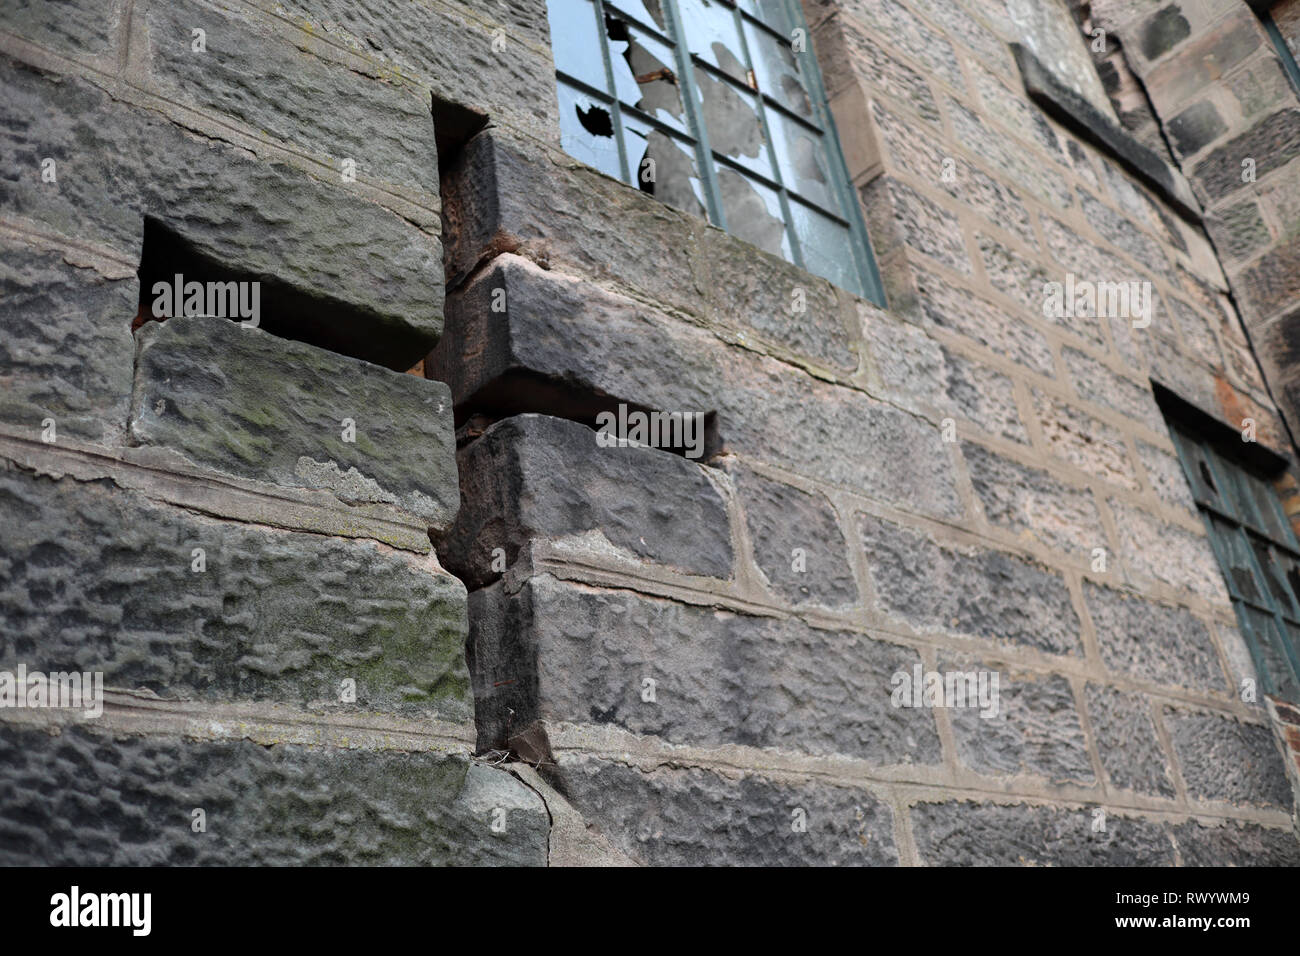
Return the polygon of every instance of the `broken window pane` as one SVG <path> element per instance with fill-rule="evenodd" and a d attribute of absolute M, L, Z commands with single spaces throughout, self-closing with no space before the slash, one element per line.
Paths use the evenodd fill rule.
<path fill-rule="evenodd" d="M 754 94 L 744 93 L 723 79 L 717 78 L 698 66 L 694 72 L 702 103 L 702 114 L 712 150 L 737 162 L 753 171 L 769 177 L 773 174 Z"/>
<path fill-rule="evenodd" d="M 763 250 L 792 261 L 791 247 L 786 232 L 779 197 L 775 192 L 726 167 L 719 166 L 717 173 L 722 206 L 729 231 Z"/>
<path fill-rule="evenodd" d="M 796 115 L 812 121 L 815 116 L 811 99 L 803 80 L 797 60 L 788 43 L 779 40 L 766 31 L 751 24 L 746 24 L 746 31 L 759 89 Z"/>
<path fill-rule="evenodd" d="M 606 6 L 626 14 L 634 19 L 639 20 L 642 25 L 658 28 L 661 33 L 667 33 L 667 26 L 660 0 L 606 0 Z"/>
<path fill-rule="evenodd" d="M 1292 539 L 1289 524 L 1282 510 L 1277 496 L 1267 484 L 1253 475 L 1246 474 L 1245 478 L 1248 486 L 1249 493 L 1264 530 L 1276 540 L 1289 543 Z"/>
<path fill-rule="evenodd" d="M 847 226 L 792 199 L 790 205 L 792 224 L 808 269 L 851 291 L 859 291 L 860 287 L 852 253 L 850 230 Z"/>
<path fill-rule="evenodd" d="M 564 83 L 558 85 L 562 146 L 566 152 L 602 172 L 620 179 L 625 179 L 614 131 L 612 111 L 608 106 Z"/>
<path fill-rule="evenodd" d="M 788 189 L 825 208 L 834 209 L 837 205 L 831 189 L 827 160 L 822 135 L 783 115 L 777 110 L 768 108 L 766 114 L 783 182 Z"/>
<path fill-rule="evenodd" d="M 690 52 L 743 85 L 750 86 L 749 70 L 737 26 L 734 10 L 719 0 L 678 0 L 682 23 L 682 29 Z"/>
<path fill-rule="evenodd" d="M 1224 560 L 1228 561 L 1230 582 L 1237 594 L 1246 599 L 1257 603 L 1264 602 L 1263 590 L 1255 574 L 1247 545 L 1242 532 L 1217 518 L 1211 517 L 1211 524 L 1221 544 Z"/>
<path fill-rule="evenodd" d="M 781 34 L 789 36 L 793 29 L 788 12 L 784 5 L 785 0 L 740 0 L 739 6 L 742 11 L 749 14 Z"/>
<path fill-rule="evenodd" d="M 630 89 L 624 94 L 625 84 L 620 80 L 620 97 L 624 103 L 648 114 L 682 132 L 686 132 L 685 115 L 676 73 L 673 68 L 674 56 L 671 48 L 636 28 L 620 23 L 619 37 L 625 42 L 619 42 L 615 67 L 616 76 L 625 75 L 630 82 Z M 616 52 L 613 29 L 610 30 L 611 52 Z"/>
<path fill-rule="evenodd" d="M 653 195 L 661 201 L 699 217 L 706 218 L 703 186 L 696 164 L 694 146 L 674 138 L 632 115 L 624 115 L 624 128 L 628 159 L 632 167 L 633 180 L 640 189 Z"/>
<path fill-rule="evenodd" d="M 595 8 L 590 0 L 547 0 L 553 54 L 557 70 L 603 91 L 608 85 L 602 53 L 599 44 L 592 42 L 597 23 Z"/>
<path fill-rule="evenodd" d="M 1263 665 L 1265 679 L 1275 692 L 1294 701 L 1297 689 L 1294 676 L 1288 663 L 1277 622 L 1271 616 L 1253 608 L 1245 607 L 1244 611 L 1248 621 L 1248 626 Z M 1297 638 L 1292 628 L 1289 636 L 1293 641 Z"/>

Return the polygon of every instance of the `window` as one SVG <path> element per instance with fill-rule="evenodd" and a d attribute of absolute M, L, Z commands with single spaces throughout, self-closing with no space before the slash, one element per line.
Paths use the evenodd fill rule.
<path fill-rule="evenodd" d="M 883 305 L 880 281 L 829 112 L 806 26 L 794 0 L 547 0 L 557 72 L 562 141 L 569 154 L 676 207 L 704 217 L 742 239 Z"/>
<path fill-rule="evenodd" d="M 1190 430 L 1175 424 L 1171 431 L 1234 604 L 1239 621 L 1265 692 L 1300 703 L 1300 545 L 1270 484 L 1241 463 L 1231 460 L 1208 442 L 1192 437 Z"/>

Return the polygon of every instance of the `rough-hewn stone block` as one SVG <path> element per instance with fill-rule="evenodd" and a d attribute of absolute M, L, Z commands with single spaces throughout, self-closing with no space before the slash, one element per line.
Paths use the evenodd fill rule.
<path fill-rule="evenodd" d="M 33 438 L 41 434 L 45 418 L 54 419 L 54 441 L 61 435 L 76 436 L 96 441 L 119 441 L 125 429 L 134 347 L 130 327 L 138 299 L 138 282 L 134 279 L 107 280 L 92 269 L 70 265 L 61 253 L 0 240 L 0 381 L 0 419 L 27 429 Z"/>
<path fill-rule="evenodd" d="M 471 594 L 470 664 L 474 679 L 480 747 L 502 746 L 508 726 L 515 734 L 534 720 L 607 724 L 674 742 L 709 745 L 736 744 L 810 754 L 841 754 L 885 765 L 939 762 L 941 752 L 931 712 L 891 706 L 891 677 L 900 670 L 909 674 L 920 659 L 915 651 L 857 634 L 814 629 L 796 619 L 761 618 L 562 582 L 545 575 L 530 579 L 516 595 L 507 594 L 502 583 Z M 647 699 L 647 679 L 653 681 L 653 701 Z"/>
<path fill-rule="evenodd" d="M 205 112 L 223 115 L 248 129 L 333 161 L 354 160 L 357 176 L 419 191 L 428 207 L 437 210 L 439 202 L 438 161 L 428 96 L 390 70 L 367 75 L 354 65 L 332 62 L 306 50 L 307 35 L 287 22 L 229 8 L 222 10 L 193 0 L 149 4 L 146 18 L 152 79 L 167 96 Z M 192 47 L 192 30 L 204 29 L 206 50 L 197 53 Z"/>
<path fill-rule="evenodd" d="M 445 564 L 475 589 L 499 577 L 492 567 L 494 549 L 503 549 L 510 564 L 531 539 L 559 540 L 597 533 L 624 554 L 693 574 L 729 579 L 733 572 L 733 553 L 726 505 L 702 465 L 666 450 L 641 447 L 598 447 L 596 431 L 578 422 L 529 413 L 499 421 L 459 453 L 462 507 L 454 526 L 439 543 L 438 552 Z"/>
<path fill-rule="evenodd" d="M 1043 470 L 1021 464 L 973 443 L 963 442 L 962 449 L 970 469 L 972 485 L 990 523 L 1018 534 L 1028 532 L 1036 539 L 1051 547 L 1082 557 L 1090 554 L 1094 548 L 1107 546 L 1107 539 L 1091 494 L 1086 488 L 1069 486 Z"/>
<path fill-rule="evenodd" d="M 925 534 L 869 515 L 861 515 L 859 526 L 874 588 L 885 611 L 903 618 L 915 627 L 983 638 L 1060 654 L 1079 654 L 1080 646 L 1078 620 L 1062 577 L 1037 563 L 1003 552 L 979 548 L 967 549 L 938 545 Z"/>
<path fill-rule="evenodd" d="M 1275 739 L 1269 726 L 1244 723 L 1229 715 L 1178 709 L 1166 705 L 1161 718 L 1169 729 L 1188 794 L 1195 799 L 1247 805 L 1276 806 L 1291 809 L 1292 793 Z"/>
<path fill-rule="evenodd" d="M 782 362 L 729 348 L 710 334 L 643 305 L 572 278 L 548 273 L 517 256 L 502 256 L 468 288 L 450 298 L 449 333 L 429 359 L 427 373 L 450 384 L 458 409 L 480 404 L 510 412 L 556 410 L 560 403 L 601 401 L 667 411 L 714 411 L 722 446 L 747 458 L 821 476 L 823 480 L 860 490 L 923 514 L 953 516 L 960 512 L 949 454 L 935 425 L 854 389 L 825 383 Z M 871 455 L 845 454 L 845 449 L 872 448 Z M 503 302 L 505 311 L 493 310 L 494 302 Z"/>
<path fill-rule="evenodd" d="M 960 763 L 979 773 L 991 776 L 1029 774 L 1043 777 L 1055 784 L 1074 783 L 1086 786 L 1096 783 L 1087 744 L 1069 681 L 1061 675 L 1014 674 L 966 658 L 944 655 L 940 661 L 940 672 L 984 673 L 998 673 L 998 689 L 994 713 L 970 704 L 948 710 Z"/>
<path fill-rule="evenodd" d="M 1111 687 L 1089 684 L 1087 688 L 1087 706 L 1100 759 L 1112 786 L 1142 793 L 1173 798 L 1175 793 L 1168 766 L 1168 760 L 1159 741 L 1147 699 L 1143 696 L 1124 692 Z"/>
<path fill-rule="evenodd" d="M 1085 601 L 1096 631 L 1102 658 L 1108 668 L 1154 682 L 1203 690 L 1224 690 L 1224 680 L 1218 658 L 1204 623 L 1185 609 L 1151 602 L 1131 593 L 1085 581 Z"/>
<path fill-rule="evenodd" d="M 0 28 L 46 48 L 66 55 L 79 56 L 104 54 L 111 50 L 124 5 L 121 0 L 60 0 L 54 3 L 47 0 L 12 0 L 0 8 Z"/>
<path fill-rule="evenodd" d="M 921 861 L 932 866 L 1136 866 L 1173 865 L 1174 850 L 1164 827 L 1151 821 L 1105 814 L 1105 831 L 1094 832 L 1094 808 L 1070 809 L 1038 806 L 955 803 L 921 803 L 912 808 L 911 819 Z"/>
<path fill-rule="evenodd" d="M 145 325 L 140 332 L 130 429 L 135 442 L 172 448 L 202 467 L 287 486 L 328 490 L 344 502 L 387 503 L 417 515 L 436 529 L 450 525 L 458 506 L 451 399 L 446 384 L 396 372 L 221 319 L 185 317 Z"/>
<path fill-rule="evenodd" d="M 755 865 L 897 865 L 898 856 L 893 837 L 893 815 L 888 805 L 868 791 L 816 782 L 785 783 L 750 774 L 736 778 L 701 769 L 660 769 L 647 773 L 631 767 L 592 758 L 565 760 L 553 773 L 558 785 L 587 819 L 633 859 L 649 865 Z"/>
<path fill-rule="evenodd" d="M 1300 109 L 1285 109 L 1272 114 L 1256 123 L 1250 130 L 1235 137 L 1211 151 L 1196 167 L 1192 175 L 1197 186 L 1213 201 L 1247 185 L 1243 179 L 1243 161 L 1249 159 L 1254 161 L 1255 176 L 1261 177 L 1268 172 L 1286 165 L 1300 153 Z"/>
<path fill-rule="evenodd" d="M 791 605 L 813 603 L 831 607 L 856 604 L 858 595 L 857 587 L 847 560 L 847 548 L 833 509 L 826 498 L 762 476 L 742 465 L 731 468 L 745 516 L 755 561 L 775 591 Z"/>
<path fill-rule="evenodd" d="M 213 521 L 115 489 L 109 483 L 39 478 L 13 468 L 0 473 L 0 534 L 6 545 L 0 564 L 0 658 L 6 669 L 103 671 L 106 686 L 147 689 L 163 695 L 211 699 L 250 698 L 300 702 L 337 701 L 343 679 L 355 680 L 358 704 L 374 709 L 421 703 L 454 720 L 469 716 L 470 696 L 463 647 L 466 626 L 464 586 L 429 561 L 401 555 L 369 543 Z"/>
<path fill-rule="evenodd" d="M 77 727 L 56 735 L 0 722 L 0 861 L 5 865 L 112 866 L 545 865 L 549 830 L 548 812 L 537 794 L 504 770 L 484 766 L 459 755 L 366 751 L 163 737 L 114 736 Z M 192 831 L 193 810 L 203 809 L 206 832 Z"/>
<path fill-rule="evenodd" d="M 0 183 L 0 209 L 38 221 L 43 229 L 109 246 L 130 262 L 141 258 L 145 215 L 166 227 L 155 252 L 165 258 L 184 246 L 191 263 L 210 275 L 186 277 L 200 279 L 227 278 L 261 282 L 262 325 L 281 327 L 297 337 L 404 371 L 432 347 L 442 329 L 441 247 L 438 240 L 400 217 L 337 186 L 324 184 L 282 164 L 251 161 L 246 152 L 189 134 L 151 111 L 128 108 L 80 80 L 54 81 L 3 60 L 0 71 L 10 121 L 0 128 L 0 164 L 17 174 Z M 40 159 L 47 156 L 57 161 L 58 183 L 41 183 Z M 152 289 L 145 289 L 147 306 L 153 304 Z"/>
<path fill-rule="evenodd" d="M 1228 821 L 1216 827 L 1191 820 L 1171 828 L 1178 845 L 1184 866 L 1222 867 L 1228 865 L 1260 867 L 1300 866 L 1300 842 L 1292 832 L 1239 821 Z"/>

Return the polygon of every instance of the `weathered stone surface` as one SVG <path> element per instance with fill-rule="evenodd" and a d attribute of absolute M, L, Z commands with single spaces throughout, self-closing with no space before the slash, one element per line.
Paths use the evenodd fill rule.
<path fill-rule="evenodd" d="M 903 5 L 872 0 L 849 0 L 843 3 L 836 3 L 836 7 L 849 15 L 843 18 L 843 28 L 847 34 L 856 37 L 888 37 L 890 46 L 917 63 L 924 64 L 933 75 L 955 89 L 963 89 L 962 74 L 955 54 L 947 38 L 924 22 Z M 816 0 L 821 5 L 827 5 L 826 0 Z"/>
<path fill-rule="evenodd" d="M 1226 604 L 1228 599 L 1222 573 L 1207 538 L 1157 518 L 1145 511 L 1111 499 L 1109 504 L 1120 534 L 1120 557 L 1130 570 L 1180 590 L 1198 595 L 1213 603 Z"/>
<path fill-rule="evenodd" d="M 847 560 L 847 548 L 833 509 L 824 495 L 811 493 L 764 477 L 740 464 L 730 468 L 745 516 L 755 561 L 775 591 L 791 605 L 811 603 L 832 607 L 856 604 L 858 596 L 857 587 Z"/>
<path fill-rule="evenodd" d="M 1197 202 L 1186 180 L 1158 154 L 1145 146 L 1114 122 L 1113 113 L 1106 98 L 1096 103 L 1040 62 L 1039 51 L 1012 44 L 1027 92 L 1034 101 L 1069 129 L 1120 159 L 1130 171 L 1161 192 L 1165 199 L 1189 217 L 1195 218 L 1200 214 Z M 1031 0 L 1016 0 L 1027 4 Z"/>
<path fill-rule="evenodd" d="M 972 485 L 990 523 L 1018 534 L 1034 538 L 1051 547 L 1080 556 L 1090 555 L 1093 548 L 1106 546 L 1107 539 L 1091 494 L 1086 488 L 1068 485 L 1040 469 L 1024 465 L 970 442 L 962 442 L 962 450 L 970 469 Z"/>
<path fill-rule="evenodd" d="M 1128 219 L 1098 200 L 1082 188 L 1079 192 L 1081 210 L 1088 221 L 1101 237 L 1150 269 L 1155 267 L 1165 259 L 1159 243 Z M 1098 275 L 1096 281 L 1105 281 L 1107 277 Z"/>
<path fill-rule="evenodd" d="M 998 170 L 1007 178 L 1018 184 L 1054 209 L 1067 209 L 1074 205 L 1073 196 L 1060 167 L 1049 161 L 1045 155 L 1036 155 L 1005 135 L 1001 129 L 984 122 L 973 112 L 949 97 L 947 103 L 949 114 L 959 141 L 979 159 L 986 168 Z"/>
<path fill-rule="evenodd" d="M 1122 433 L 1075 407 L 1035 389 L 1033 399 L 1044 441 L 1055 454 L 1083 471 L 1122 487 L 1135 488 L 1139 485 Z"/>
<path fill-rule="evenodd" d="M 893 835 L 893 815 L 888 805 L 868 791 L 814 782 L 785 783 L 750 774 L 735 778 L 699 769 L 661 769 L 648 773 L 631 767 L 592 758 L 565 759 L 553 773 L 560 788 L 587 819 L 633 859 L 649 865 L 767 866 L 828 865 L 897 865 L 898 857 Z M 806 831 L 796 832 L 795 822 L 806 820 Z"/>
<path fill-rule="evenodd" d="M 1271 236 L 1263 219 L 1258 205 L 1252 197 L 1215 211 L 1206 217 L 1205 225 L 1216 246 L 1226 258 L 1239 259 L 1249 258 L 1254 252 L 1262 249 L 1271 242 Z"/>
<path fill-rule="evenodd" d="M 462 5 L 497 22 L 489 24 L 465 15 L 456 3 L 412 3 L 405 0 L 371 0 L 363 5 L 345 0 L 258 0 L 262 5 L 288 14 L 292 20 L 409 76 L 416 76 L 443 99 L 470 107 L 490 105 L 494 124 L 515 126 L 543 140 L 553 137 L 557 124 L 554 97 L 536 95 L 554 82 L 554 66 L 546 52 L 549 41 L 546 0 L 480 0 Z M 499 29 L 506 46 L 500 53 L 492 49 Z"/>
<path fill-rule="evenodd" d="M 679 211 L 576 162 L 536 154 L 535 143 L 523 148 L 493 129 L 473 137 L 446 172 L 447 286 L 454 289 L 489 255 L 522 248 L 555 267 L 594 280 L 617 284 L 665 307 L 697 314 L 715 277 L 697 281 L 694 259 L 698 237 L 708 228 L 703 220 Z M 593 217 L 592 209 L 604 210 Z"/>
<path fill-rule="evenodd" d="M 1245 866 L 1300 866 L 1300 843 L 1293 832 L 1237 821 L 1228 821 L 1219 826 L 1211 826 L 1192 820 L 1172 827 L 1172 832 L 1177 842 L 1184 866 L 1205 866 L 1222 867 L 1226 865 Z"/>
<path fill-rule="evenodd" d="M 1159 498 L 1167 504 L 1190 513 L 1196 511 L 1187 480 L 1181 464 L 1176 455 L 1139 440 L 1137 444 L 1139 456 L 1149 484 Z"/>
<path fill-rule="evenodd" d="M 27 429 L 33 438 L 41 435 L 45 418 L 54 419 L 55 441 L 61 435 L 83 437 L 93 441 L 118 442 L 125 430 L 134 346 L 129 327 L 137 306 L 138 284 L 135 278 L 108 280 L 92 269 L 71 265 L 59 252 L 36 249 L 0 239 L 0 375 L 0 419 Z"/>
<path fill-rule="evenodd" d="M 14 0 L 0 7 L 0 29 L 66 55 L 79 56 L 103 54 L 111 50 L 123 5 L 121 0 Z"/>
<path fill-rule="evenodd" d="M 1112 786 L 1141 793 L 1173 798 L 1175 793 L 1168 766 L 1168 760 L 1159 741 L 1147 698 L 1114 688 L 1090 683 L 1087 687 L 1087 706 L 1100 759 Z"/>
<path fill-rule="evenodd" d="M 702 465 L 666 450 L 632 446 L 599 448 L 596 432 L 582 424 L 548 416 L 528 414 L 501 420 L 459 453 L 462 508 L 452 529 L 439 541 L 438 552 L 445 564 L 472 588 L 482 587 L 499 577 L 492 567 L 493 549 L 504 549 L 507 564 L 513 563 L 520 549 L 533 539 L 557 540 L 596 532 L 625 554 L 693 574 L 724 578 L 733 574 L 733 553 L 726 505 Z"/>
<path fill-rule="evenodd" d="M 795 619 L 759 618 L 616 591 L 568 584 L 544 575 L 530 579 L 515 596 L 506 594 L 501 582 L 471 595 L 470 667 L 474 678 L 480 747 L 501 746 L 508 723 L 516 731 L 535 720 L 609 724 L 676 743 L 737 744 L 811 754 L 842 754 L 884 765 L 940 762 L 940 748 L 931 712 L 891 706 L 891 677 L 900 670 L 909 673 L 920 659 L 915 651 L 857 634 L 814 629 Z M 654 681 L 654 701 L 646 701 L 647 679 Z"/>
<path fill-rule="evenodd" d="M 947 386 L 945 393 L 950 408 L 990 433 L 1025 444 L 1030 440 L 1020 418 L 1012 381 L 1009 377 L 948 348 L 943 348 L 942 352 L 947 372 Z"/>
<path fill-rule="evenodd" d="M 869 217 L 876 223 L 890 223 L 891 229 L 887 235 L 874 234 L 875 243 L 884 253 L 894 244 L 905 245 L 960 273 L 970 274 L 971 268 L 960 223 L 955 215 L 896 180 L 889 179 L 872 183 L 869 204 L 878 201 L 888 202 L 888 210 L 869 211 Z"/>
<path fill-rule="evenodd" d="M 1140 48 L 1143 56 L 1148 60 L 1155 60 L 1189 36 L 1191 32 L 1190 26 L 1177 5 L 1171 4 L 1162 8 L 1138 28 Z"/>
<path fill-rule="evenodd" d="M 1102 658 L 1109 669 L 1154 682 L 1204 690 L 1223 690 L 1224 679 L 1214 647 L 1204 623 L 1185 609 L 1151 602 L 1131 593 L 1097 585 L 1089 581 L 1084 584 L 1085 602 L 1096 631 Z"/>
<path fill-rule="evenodd" d="M 870 108 L 882 141 L 880 145 L 892 164 L 922 181 L 943 189 L 955 199 L 969 206 L 986 219 L 1018 235 L 1026 242 L 1034 242 L 1032 226 L 1023 202 L 1015 191 L 965 159 L 948 153 L 929 131 L 905 120 L 877 101 L 871 101 Z M 951 161 L 952 177 L 944 178 L 945 161 Z"/>
<path fill-rule="evenodd" d="M 1080 654 L 1079 625 L 1065 583 L 1060 576 L 1037 563 L 1001 551 L 940 545 L 922 533 L 870 515 L 861 515 L 859 527 L 870 575 L 883 610 L 923 630 L 935 630 L 1030 647 L 1056 654 Z"/>
<path fill-rule="evenodd" d="M 1253 158 L 1256 177 L 1261 177 L 1272 170 L 1285 166 L 1300 153 L 1300 109 L 1285 109 L 1277 112 L 1258 122 L 1250 129 L 1214 149 L 1196 167 L 1192 175 L 1199 189 L 1213 201 L 1244 187 L 1242 161 Z"/>
<path fill-rule="evenodd" d="M 1012 674 L 999 667 L 986 665 L 965 657 L 945 655 L 940 658 L 940 672 L 973 674 L 998 675 L 998 690 L 989 707 L 984 707 L 985 700 L 948 710 L 960 763 L 979 773 L 991 776 L 1029 774 L 1043 777 L 1055 784 L 1072 783 L 1088 786 L 1096 782 L 1089 751 L 1069 681 L 1061 675 Z"/>
<path fill-rule="evenodd" d="M 184 317 L 145 325 L 140 331 L 130 430 L 136 443 L 174 448 L 201 467 L 287 486 L 326 489 L 345 502 L 386 502 L 418 516 L 437 529 L 450 525 L 459 504 L 453 457 L 455 444 L 450 393 L 445 384 L 395 372 L 221 319 Z"/>
<path fill-rule="evenodd" d="M 1243 313 L 1255 323 L 1270 316 L 1286 310 L 1300 298 L 1300 234 L 1296 234 L 1278 244 L 1263 255 L 1249 268 L 1234 277 L 1234 287 L 1242 289 Z"/>
<path fill-rule="evenodd" d="M 916 273 L 917 292 L 921 314 L 933 325 L 959 334 L 1038 373 L 1051 376 L 1054 368 L 1051 352 L 1044 336 L 1028 318 L 1011 314 L 1005 309 L 970 294 L 933 274 L 917 268 Z"/>
<path fill-rule="evenodd" d="M 197 267 L 206 274 L 191 278 L 261 280 L 262 326 L 404 371 L 433 346 L 442 328 L 441 246 L 437 239 L 381 207 L 281 164 L 253 162 L 246 153 L 184 132 L 155 113 L 114 102 L 99 90 L 79 80 L 52 81 L 6 60 L 0 63 L 0 86 L 5 87 L 8 120 L 0 130 L 0 166 L 20 172 L 0 182 L 0 209 L 41 222 L 43 229 L 109 246 L 131 261 L 141 257 L 145 215 L 156 220 L 165 232 L 156 251 L 162 261 L 184 252 L 185 272 Z M 40 161 L 45 155 L 57 160 L 58 183 L 41 183 Z"/>
<path fill-rule="evenodd" d="M 466 627 L 464 586 L 426 559 L 424 564 L 371 544 L 209 520 L 114 489 L 109 483 L 43 479 L 12 468 L 0 473 L 0 534 L 6 545 L 0 564 L 0 659 L 6 669 L 103 671 L 106 686 L 148 689 L 162 695 L 214 699 L 265 699 L 306 703 L 337 700 L 342 679 L 355 679 L 358 704 L 374 709 L 421 703 L 452 719 L 465 719 L 471 701 L 462 647 Z"/>
<path fill-rule="evenodd" d="M 714 321 L 741 329 L 748 329 L 826 368 L 850 372 L 858 367 L 856 316 L 846 294 L 839 294 L 833 285 L 781 259 L 736 242 L 735 238 L 718 230 L 708 230 L 703 237 L 701 254 L 708 274 L 715 279 L 710 285 L 709 314 Z"/>
<path fill-rule="evenodd" d="M 459 755 L 334 749 L 162 737 L 114 736 L 79 727 L 56 735 L 0 722 L 0 861 L 5 865 L 115 866 L 546 865 L 549 817 L 539 796 L 504 770 L 484 766 Z M 192 811 L 204 810 L 206 832 L 192 832 Z M 504 831 L 493 830 L 494 810 L 504 810 Z"/>
<path fill-rule="evenodd" d="M 815 44 L 824 68 L 828 89 L 837 92 L 847 87 L 862 84 L 873 92 L 883 93 L 912 110 L 923 120 L 937 125 L 940 120 L 938 108 L 928 83 L 923 75 L 888 54 L 881 45 L 850 21 L 825 23 L 816 31 Z"/>
<path fill-rule="evenodd" d="M 358 178 L 377 180 L 419 191 L 430 208 L 437 209 L 439 190 L 437 154 L 427 95 L 392 71 L 377 69 L 368 76 L 353 65 L 332 62 L 306 50 L 307 34 L 287 22 L 227 8 L 221 11 L 192 0 L 174 0 L 148 6 L 147 24 L 152 81 L 169 97 L 210 114 L 221 114 L 251 130 L 334 161 L 354 159 Z M 192 50 L 192 30 L 205 30 L 205 52 Z"/>
<path fill-rule="evenodd" d="M 1136 866 L 1173 865 L 1175 856 L 1167 833 L 1159 823 L 1107 813 L 1105 831 L 1093 832 L 1094 808 L 1068 809 L 1042 806 L 978 804 L 954 802 L 917 804 L 910 812 L 921 861 L 930 866 Z"/>
<path fill-rule="evenodd" d="M 1212 142 L 1227 131 L 1227 127 L 1212 103 L 1203 99 L 1184 110 L 1169 121 L 1168 130 L 1173 148 L 1184 158 L 1194 154 Z"/>
<path fill-rule="evenodd" d="M 824 383 L 781 362 L 728 348 L 707 332 L 677 321 L 660 312 L 575 279 L 545 272 L 517 256 L 503 256 L 473 284 L 451 299 L 449 335 L 429 359 L 426 373 L 449 383 L 458 408 L 472 404 L 508 412 L 557 410 L 563 402 L 584 409 L 594 401 L 662 410 L 714 411 L 722 446 L 749 459 L 817 475 L 825 481 L 856 489 L 924 514 L 954 516 L 960 512 L 949 454 L 936 425 L 856 390 Z M 872 455 L 844 454 L 845 449 L 873 448 Z M 494 299 L 505 302 L 505 312 L 492 311 Z"/>
<path fill-rule="evenodd" d="M 1268 726 L 1244 723 L 1229 715 L 1187 710 L 1165 706 L 1161 718 L 1169 730 L 1189 796 L 1199 800 L 1222 801 L 1246 805 L 1276 806 L 1291 809 L 1292 795 L 1282 758 L 1271 730 Z"/>

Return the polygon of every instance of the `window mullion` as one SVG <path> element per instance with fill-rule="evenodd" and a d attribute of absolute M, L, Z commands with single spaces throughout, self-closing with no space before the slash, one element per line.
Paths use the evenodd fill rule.
<path fill-rule="evenodd" d="M 618 91 L 613 68 L 613 63 L 606 31 L 606 16 L 603 0 L 593 0 L 597 18 L 597 33 L 603 60 L 611 103 L 611 116 L 621 168 L 625 182 L 636 184 L 636 175 L 630 170 L 621 118 L 621 108 L 618 97 Z"/>
<path fill-rule="evenodd" d="M 786 237 L 790 245 L 792 261 L 801 268 L 806 268 L 806 263 L 794 224 L 788 193 L 767 116 L 766 105 L 761 91 L 750 87 L 755 99 L 758 116 L 777 190 Z M 742 54 L 745 58 L 745 65 L 749 78 L 757 77 L 754 60 L 749 48 L 744 19 L 738 6 L 733 11 Z"/>
<path fill-rule="evenodd" d="M 687 124 L 695 140 L 697 161 L 710 221 L 725 230 L 727 226 L 708 134 L 702 117 L 698 90 L 695 83 L 690 49 L 681 26 L 681 19 L 676 0 L 660 0 L 668 24 L 675 50 L 684 107 L 687 117 Z"/>

